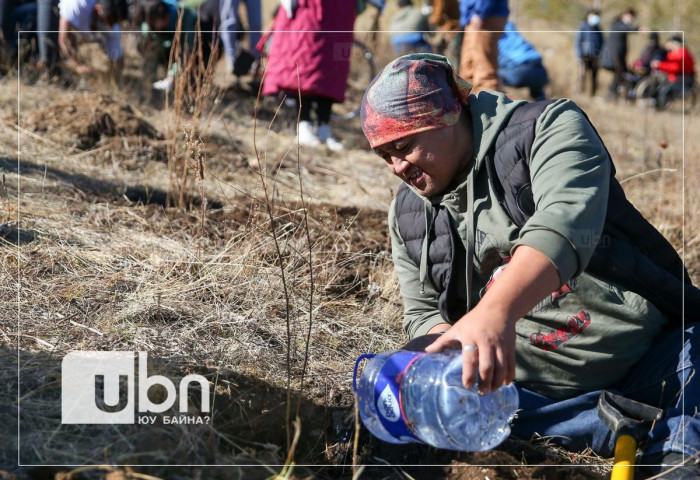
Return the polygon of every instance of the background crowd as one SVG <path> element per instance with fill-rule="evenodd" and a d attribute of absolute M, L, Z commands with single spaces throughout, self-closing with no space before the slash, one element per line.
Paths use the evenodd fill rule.
<path fill-rule="evenodd" d="M 224 58 L 227 72 L 237 78 L 256 70 L 264 50 L 267 72 L 262 91 L 265 95 L 285 94 L 296 99 L 300 111 L 299 142 L 306 145 L 327 145 L 332 151 L 344 148 L 329 129 L 333 103 L 344 102 L 350 59 L 344 52 L 352 42 L 355 18 L 371 4 L 381 12 L 386 4 L 382 1 L 281 0 L 270 26 L 263 26 L 261 0 L 54 0 L 18 1 L 0 0 L 1 63 L 4 74 L 18 62 L 31 64 L 51 77 L 70 72 L 82 74 L 93 72 L 94 62 L 85 61 L 78 53 L 80 42 L 100 42 L 112 76 L 118 79 L 123 69 L 123 29 L 140 31 L 139 51 L 153 61 L 144 62 L 145 74 L 151 75 L 154 90 L 172 90 L 176 76 L 186 68 L 187 55 L 196 52 L 198 65 L 190 65 L 189 72 Z M 415 52 L 434 52 L 446 55 L 460 75 L 474 85 L 474 92 L 512 87 L 528 89 L 532 100 L 545 99 L 549 78 L 543 57 L 510 20 L 509 0 L 389 0 L 397 5 L 387 24 L 394 55 Z M 692 87 L 695 81 L 694 60 L 678 34 L 661 39 L 657 33 L 649 33 L 649 45 L 630 62 L 628 48 L 628 35 L 639 31 L 634 10 L 629 8 L 615 17 L 606 33 L 601 25 L 601 11 L 594 9 L 587 11 L 573 42 L 580 71 L 577 84 L 579 92 L 598 98 L 598 74 L 600 67 L 613 73 L 605 98 L 612 100 L 624 95 L 632 96 L 636 85 L 645 78 L 654 78 L 652 97 L 663 105 L 672 94 Z M 167 74 L 155 79 L 160 64 L 169 66 Z M 171 58 L 172 45 L 179 44 L 176 58 Z M 36 32 L 18 37 L 19 31 Z M 182 32 L 177 42 L 174 37 L 176 31 Z M 279 36 L 270 32 L 286 32 Z"/>

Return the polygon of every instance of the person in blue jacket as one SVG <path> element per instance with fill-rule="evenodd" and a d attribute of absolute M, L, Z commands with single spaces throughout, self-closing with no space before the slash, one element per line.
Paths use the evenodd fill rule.
<path fill-rule="evenodd" d="M 590 88 L 590 97 L 595 96 L 597 88 L 597 77 L 600 55 L 604 42 L 604 38 L 599 26 L 600 22 L 600 11 L 596 9 L 589 9 L 576 34 L 575 45 L 576 56 L 579 61 L 579 93 L 585 92 L 586 79 L 589 75 L 591 79 Z"/>
<path fill-rule="evenodd" d="M 542 57 L 537 51 L 518 31 L 514 24 L 510 21 L 506 23 L 505 30 L 498 42 L 498 72 L 501 82 L 504 86 L 519 88 L 529 88 L 532 99 L 536 101 L 546 99 L 544 88 L 548 81 L 547 71 L 542 63 Z"/>

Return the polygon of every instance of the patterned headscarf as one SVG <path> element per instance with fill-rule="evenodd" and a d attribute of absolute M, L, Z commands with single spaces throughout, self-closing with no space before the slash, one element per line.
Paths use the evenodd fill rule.
<path fill-rule="evenodd" d="M 455 74 L 451 64 L 446 57 L 434 54 L 411 54 L 400 57 L 389 63 L 371 83 L 364 95 L 361 108 L 361 120 L 364 133 L 373 148 L 418 132 L 452 126 L 458 121 L 463 105 L 467 104 L 472 85 Z"/>

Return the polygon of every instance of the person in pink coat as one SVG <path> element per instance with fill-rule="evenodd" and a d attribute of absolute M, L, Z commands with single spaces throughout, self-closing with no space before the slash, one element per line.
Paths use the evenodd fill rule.
<path fill-rule="evenodd" d="M 343 149 L 343 145 L 333 137 L 330 126 L 331 111 L 333 102 L 342 103 L 345 98 L 345 93 L 350 66 L 350 53 L 353 40 L 353 28 L 357 10 L 356 0 L 282 0 L 272 27 L 273 33 L 269 50 L 267 67 L 262 88 L 262 94 L 273 95 L 281 92 L 296 100 L 301 93 L 301 115 L 298 131 L 299 143 L 303 145 L 326 145 L 330 150 L 338 151 Z M 312 110 L 316 117 L 317 127 L 312 123 Z"/>

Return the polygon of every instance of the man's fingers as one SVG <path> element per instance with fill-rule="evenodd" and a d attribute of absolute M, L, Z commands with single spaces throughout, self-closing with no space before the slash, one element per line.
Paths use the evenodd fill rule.
<path fill-rule="evenodd" d="M 425 348 L 425 351 L 429 353 L 434 353 L 439 352 L 443 350 L 449 346 L 453 341 L 449 332 L 448 331 L 435 340 L 432 344 Z"/>
<path fill-rule="evenodd" d="M 462 382 L 467 388 L 471 388 L 475 384 L 476 378 L 476 374 L 478 363 L 478 350 L 472 346 L 466 345 L 462 347 L 463 370 L 462 373 Z"/>
<path fill-rule="evenodd" d="M 502 351 L 498 350 L 497 349 L 495 357 L 496 359 L 494 372 L 492 380 L 491 389 L 495 391 L 497 389 L 504 384 L 507 373 L 506 366 L 506 362 Z"/>
<path fill-rule="evenodd" d="M 494 373 L 494 358 L 491 349 L 485 349 L 479 352 L 479 363 L 478 367 L 479 375 L 479 383 L 478 390 L 480 394 L 486 394 L 491 389 Z"/>

